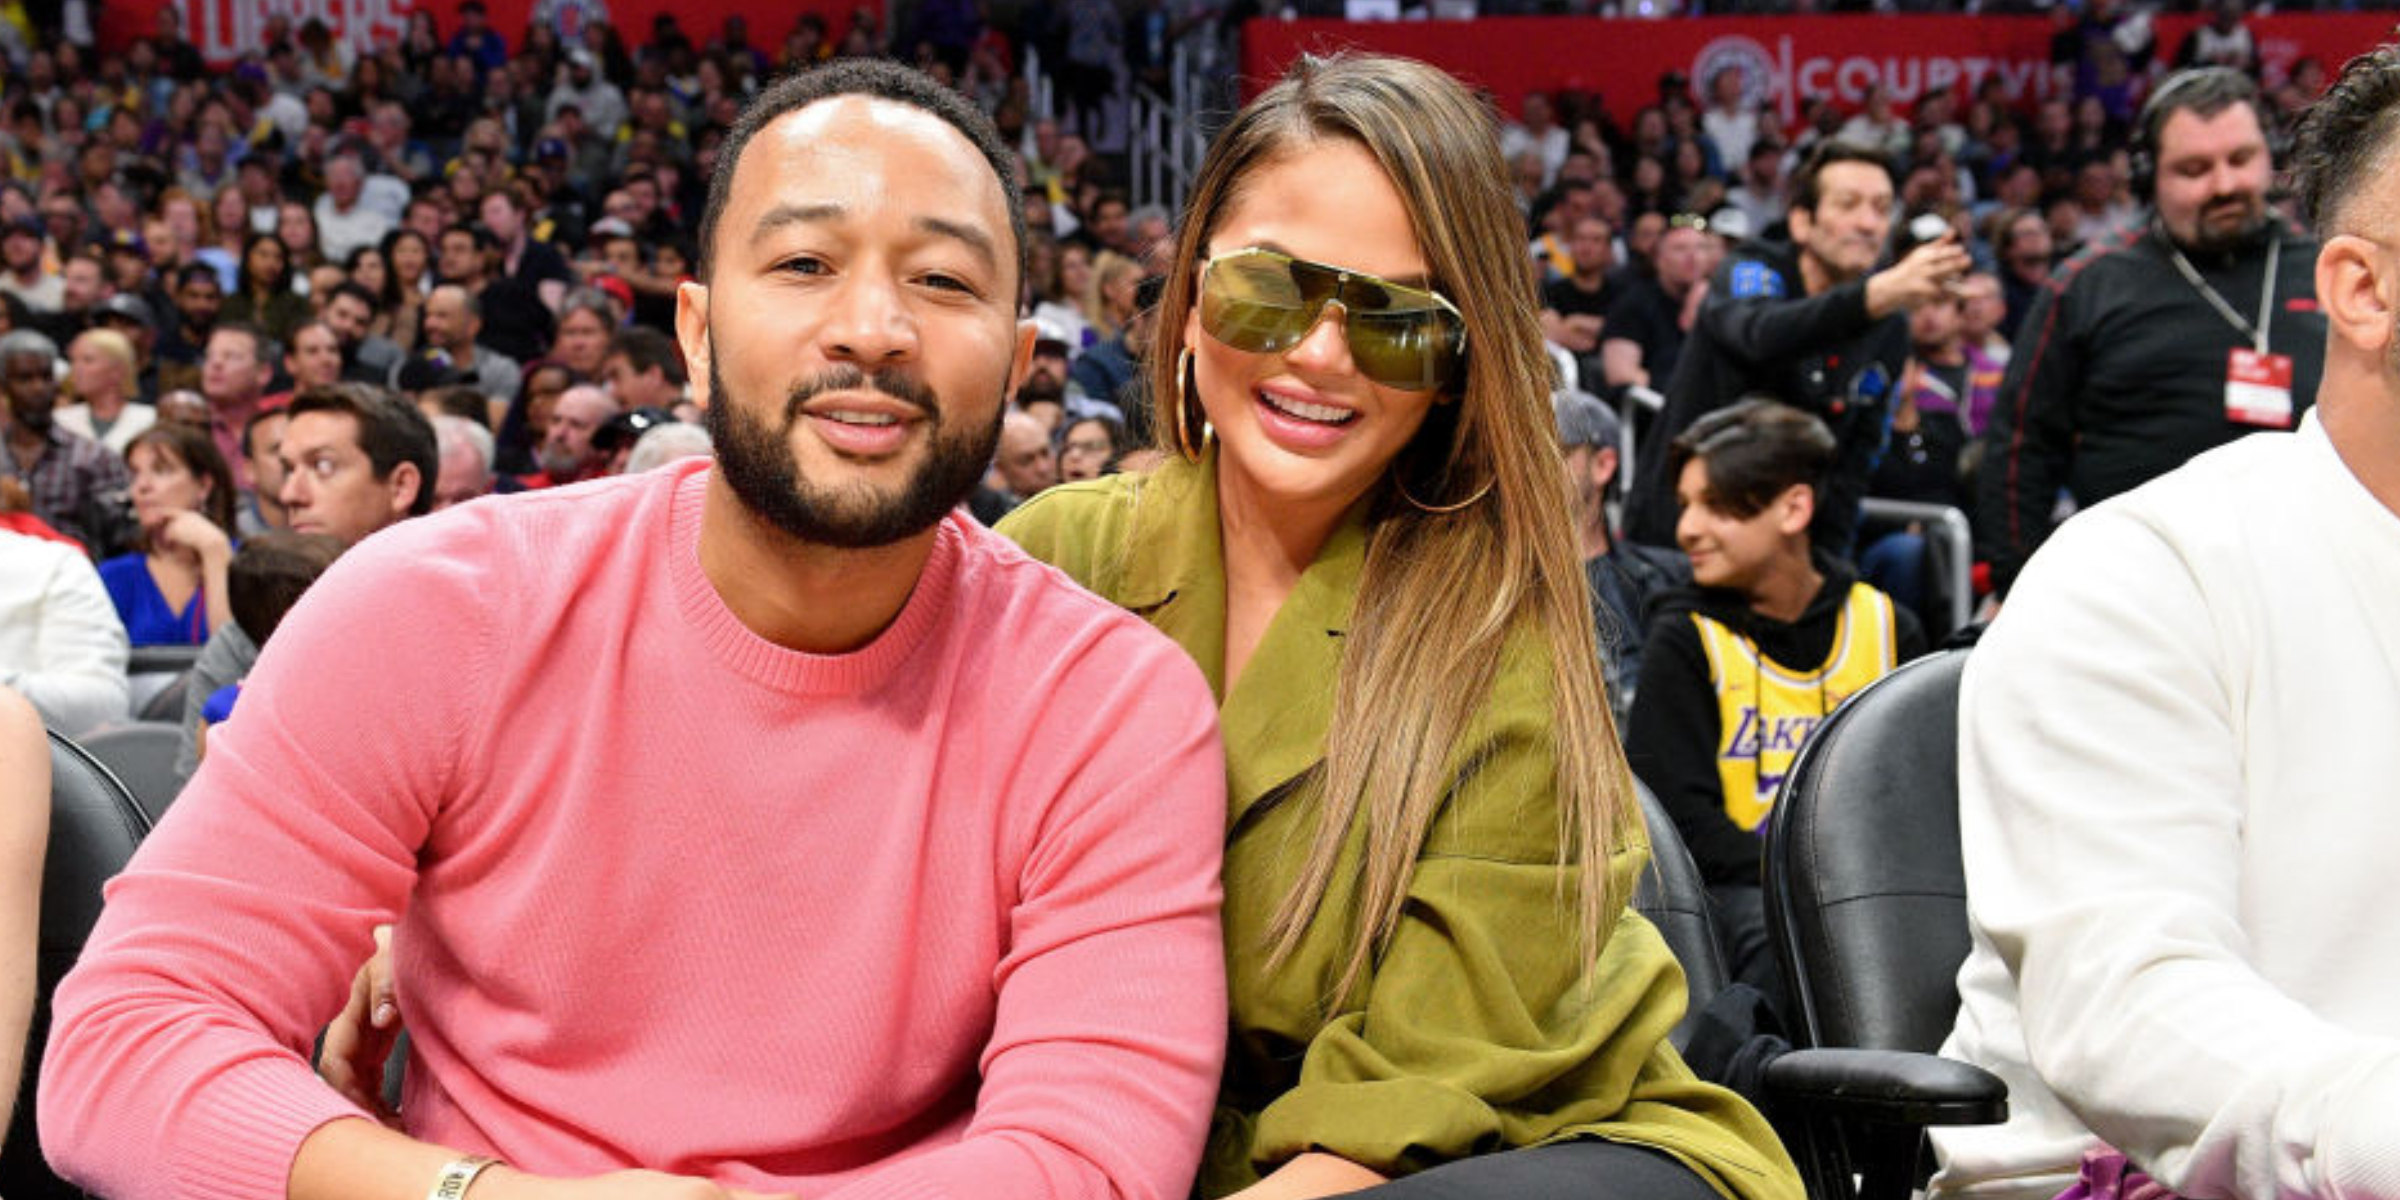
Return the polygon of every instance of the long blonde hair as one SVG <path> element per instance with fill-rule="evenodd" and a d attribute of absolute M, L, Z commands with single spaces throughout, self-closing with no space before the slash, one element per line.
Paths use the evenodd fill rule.
<path fill-rule="evenodd" d="M 1437 287 L 1458 304 L 1468 328 L 1466 378 L 1455 403 L 1437 405 L 1380 483 L 1356 606 L 1343 647 L 1325 756 L 1316 773 L 1320 818 L 1298 878 L 1269 928 L 1272 964 L 1289 957 L 1321 908 L 1350 828 L 1365 817 L 1362 913 L 1333 1001 L 1348 997 L 1398 924 L 1415 862 L 1451 783 L 1453 751 L 1490 693 L 1508 636 L 1527 622 L 1541 635 L 1551 664 L 1561 865 L 1581 867 L 1573 900 L 1587 976 L 1626 897 L 1614 894 L 1608 857 L 1643 840 L 1630 779 L 1604 692 L 1578 538 L 1553 429 L 1551 372 L 1524 263 L 1524 234 L 1489 108 L 1442 71 L 1404 58 L 1347 54 L 1302 58 L 1283 79 L 1243 109 L 1217 139 L 1197 179 L 1157 318 L 1159 330 L 1183 330 L 1208 240 L 1252 169 L 1330 138 L 1358 143 L 1380 163 L 1402 198 Z M 1198 404 L 1185 404 L 1179 356 L 1162 349 L 1148 363 L 1162 450 L 1189 454 L 1206 435 Z M 1467 581 L 1489 582 L 1480 600 L 1460 588 Z"/>

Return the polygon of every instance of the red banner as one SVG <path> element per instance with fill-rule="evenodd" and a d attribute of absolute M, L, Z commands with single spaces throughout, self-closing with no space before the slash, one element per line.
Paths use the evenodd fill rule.
<path fill-rule="evenodd" d="M 311 16 L 324 20 L 337 38 L 362 48 L 400 39 L 413 11 L 432 12 L 445 38 L 457 29 L 457 0 L 107 0 L 99 9 L 97 35 L 103 48 L 119 48 L 154 31 L 161 8 L 179 9 L 185 35 L 213 65 L 224 66 L 262 44 L 262 32 L 274 15 L 286 16 L 294 27 Z M 648 41 L 655 16 L 672 13 L 687 36 L 702 46 L 718 33 L 726 16 L 739 13 L 749 18 L 751 45 L 773 55 L 801 14 L 813 11 L 827 20 L 831 36 L 838 38 L 848 25 L 851 0 L 796 0 L 767 7 L 741 0 L 485 0 L 490 25 L 516 47 L 537 11 L 572 41 L 588 19 L 612 21 L 631 47 Z"/>
<path fill-rule="evenodd" d="M 1826 95 L 1855 106 L 1869 85 L 1883 84 L 1902 109 L 1924 92 L 1962 85 L 1970 90 L 1997 76 L 2013 102 L 2028 106 L 2052 94 L 2049 41 L 2056 28 L 2047 17 L 1937 16 L 1795 16 L 1642 20 L 1574 18 L 1486 18 L 1470 21 L 1349 22 L 1336 20 L 1253 20 L 1243 27 L 1243 75 L 1252 88 L 1276 77 L 1299 53 L 1351 48 L 1397 54 L 1433 63 L 1492 94 L 1505 111 L 1515 113 L 1525 91 L 1571 89 L 1599 95 L 1620 123 L 1657 99 L 1656 82 L 1667 71 L 1682 71 L 1698 89 L 1727 66 L 1744 71 L 1750 87 L 1792 123 L 1800 98 Z M 2394 17 L 2388 13 L 2275 15 L 2248 20 L 2269 82 L 2276 83 L 2303 57 L 2315 57 L 2333 74 L 2349 58 L 2393 36 Z M 2157 17 L 2158 54 L 2167 59 L 2201 18 L 2189 15 Z"/>

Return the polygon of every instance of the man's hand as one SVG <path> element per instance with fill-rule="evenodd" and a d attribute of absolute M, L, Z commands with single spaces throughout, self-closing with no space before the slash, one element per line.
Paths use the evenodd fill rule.
<path fill-rule="evenodd" d="M 383 1070 L 403 1028 L 396 1002 L 395 980 L 391 969 L 390 926 L 378 926 L 374 932 L 376 951 L 359 969 L 343 1011 L 327 1026 L 317 1066 L 319 1075 L 346 1098 L 365 1109 L 390 1128 L 399 1128 L 399 1115 L 384 1104 L 382 1092 Z"/>
<path fill-rule="evenodd" d="M 722 1186 L 706 1179 L 671 1175 L 645 1170 L 622 1171 L 576 1179 L 555 1179 L 534 1176 L 495 1165 L 468 1190 L 478 1200 L 798 1200 L 788 1194 L 756 1192 Z"/>
<path fill-rule="evenodd" d="M 1870 317 L 1878 319 L 1900 311 L 1914 309 L 1948 293 L 1949 287 L 1965 277 L 1971 268 L 1971 258 L 1952 233 L 1916 248 L 1894 265 L 1868 278 L 1865 299 Z"/>
<path fill-rule="evenodd" d="M 459 1150 L 417 1141 L 362 1120 L 343 1119 L 324 1122 L 303 1140 L 293 1161 L 287 1194 L 291 1200 L 415 1200 L 424 1196 L 446 1163 L 459 1158 Z M 735 1189 L 709 1180 L 644 1170 L 618 1171 L 578 1178 L 541 1176 L 503 1164 L 494 1164 L 477 1176 L 466 1193 L 475 1200 L 798 1200 L 794 1195 Z"/>

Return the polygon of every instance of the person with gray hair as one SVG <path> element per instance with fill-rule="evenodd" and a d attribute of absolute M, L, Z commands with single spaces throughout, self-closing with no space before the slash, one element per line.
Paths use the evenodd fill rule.
<path fill-rule="evenodd" d="M 441 414 L 432 419 L 438 447 L 438 471 L 434 487 L 433 510 L 438 511 L 490 493 L 492 489 L 495 445 L 491 432 L 474 421 L 452 414 Z"/>
<path fill-rule="evenodd" d="M 626 460 L 624 474 L 643 473 L 669 462 L 688 457 L 705 456 L 713 453 L 713 442 L 705 428 L 679 420 L 654 427 L 640 436 Z"/>
<path fill-rule="evenodd" d="M 376 245 L 397 224 L 396 215 L 370 202 L 364 195 L 367 173 L 358 151 L 345 149 L 334 154 L 324 165 L 326 190 L 316 201 L 312 214 L 319 236 L 319 249 L 327 261 L 341 263 L 357 248 Z"/>
<path fill-rule="evenodd" d="M 1629 716 L 1640 671 L 1648 611 L 1655 597 L 1690 583 L 1690 563 L 1680 551 L 1631 543 L 1616 536 L 1611 512 L 1621 465 L 1622 427 L 1618 414 L 1596 396 L 1582 390 L 1561 390 L 1553 395 L 1554 416 L 1582 538 L 1586 578 L 1591 591 L 1593 618 L 1612 710 L 1620 726 Z"/>

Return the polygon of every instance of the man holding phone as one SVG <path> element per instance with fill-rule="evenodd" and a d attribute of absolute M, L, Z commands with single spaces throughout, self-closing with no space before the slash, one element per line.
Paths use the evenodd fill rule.
<path fill-rule="evenodd" d="M 1889 419 L 1889 398 L 1909 350 L 1904 312 L 1942 295 L 1972 267 L 1968 254 L 1949 233 L 1925 242 L 1878 272 L 1892 224 L 1895 195 L 1891 165 L 1878 150 L 1832 140 L 1813 149 L 1794 174 L 1788 216 L 1790 243 L 1755 240 L 1738 247 L 1720 268 L 1670 382 L 1661 418 L 1643 435 L 1627 518 L 1627 536 L 1645 544 L 1674 545 L 1678 506 L 1667 464 L 1671 441 L 1700 417 L 1753 393 L 1774 397 L 1820 417 L 1838 438 L 1837 456 L 1810 532 L 1815 545 L 1840 556 L 1848 553 L 1866 480 Z"/>

